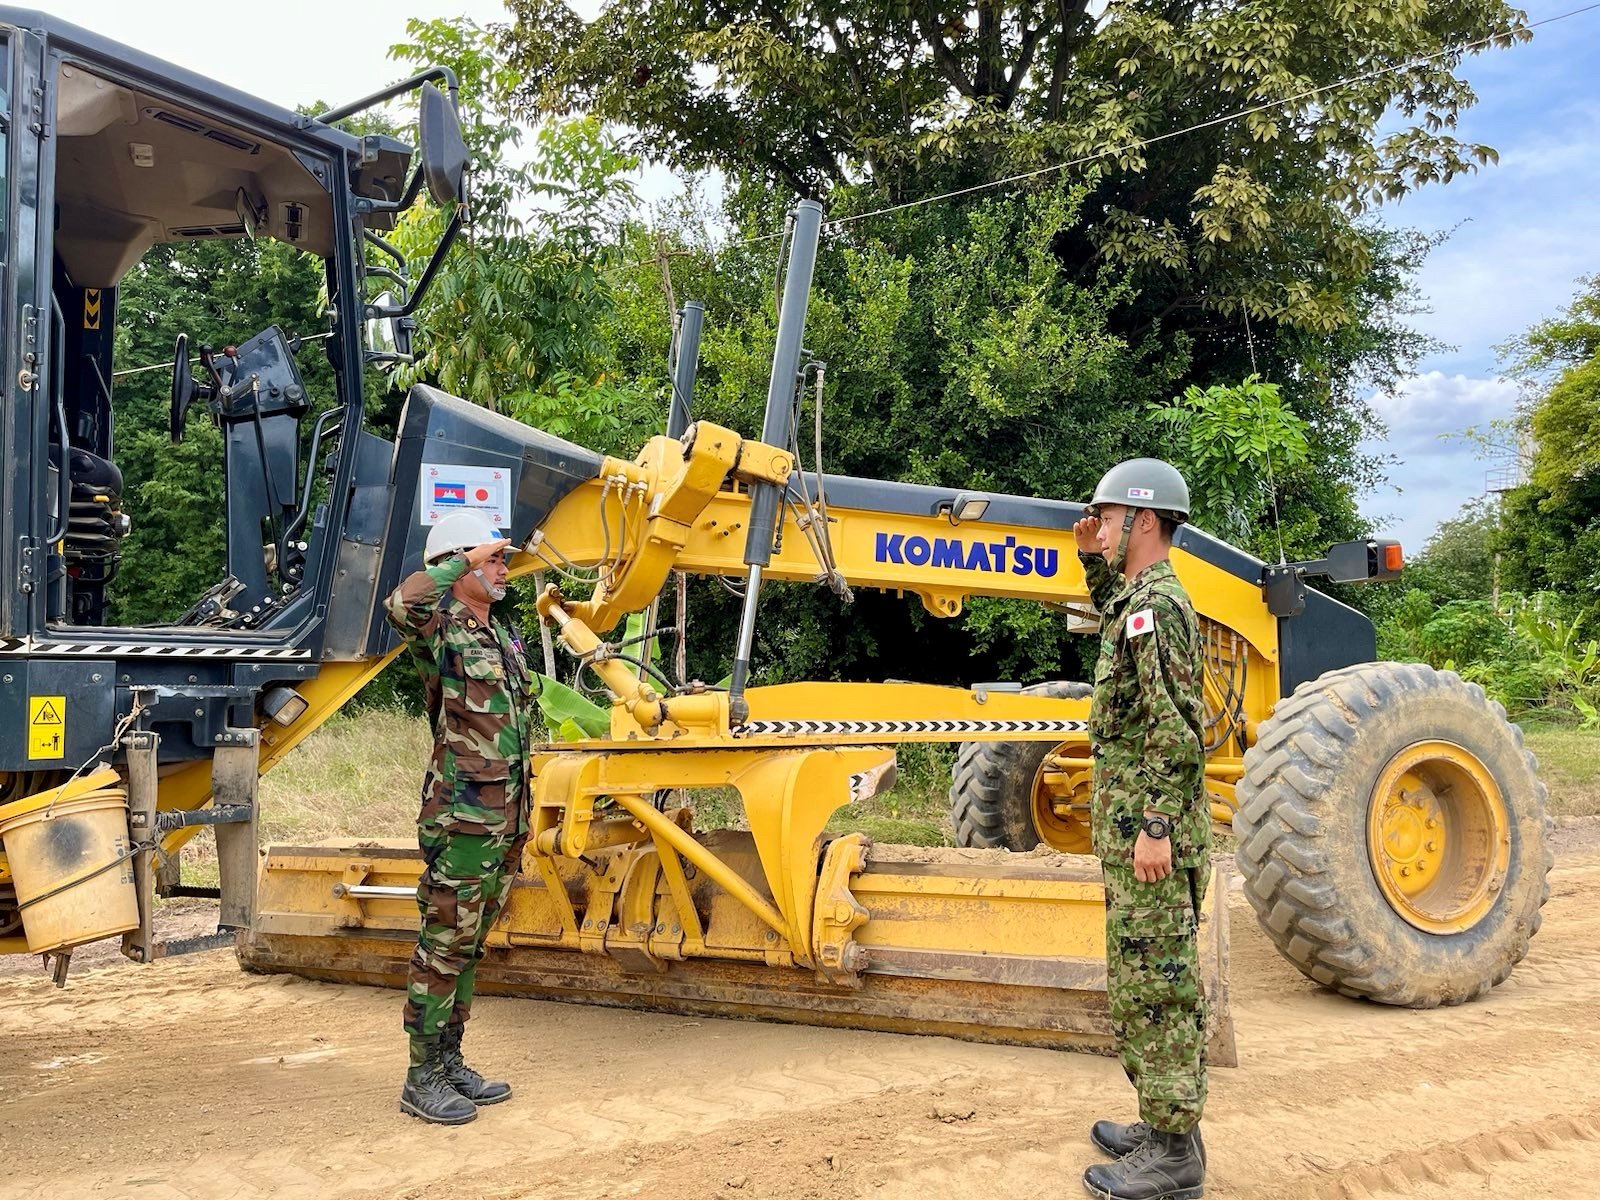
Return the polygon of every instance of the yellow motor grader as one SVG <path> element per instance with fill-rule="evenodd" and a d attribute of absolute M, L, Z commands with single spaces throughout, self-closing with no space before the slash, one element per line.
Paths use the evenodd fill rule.
<path fill-rule="evenodd" d="M 748 683 L 762 587 L 775 584 L 895 590 L 948 619 L 973 595 L 1051 604 L 1084 633 L 1096 628 L 1071 532 L 1082 506 L 1062 501 L 824 475 L 800 469 L 792 413 L 809 372 L 802 337 L 822 211 L 809 201 L 794 210 L 765 421 L 759 441 L 690 416 L 699 310 L 686 305 L 670 425 L 630 462 L 602 455 L 420 385 L 412 389 L 393 438 L 365 424 L 364 370 L 410 356 L 409 317 L 460 225 L 463 155 L 447 71 L 435 71 L 316 119 L 291 114 L 49 18 L 0 9 L 6 68 L 8 190 L 4 391 L 0 624 L 0 952 L 48 954 L 62 980 L 73 945 L 113 935 L 141 962 L 199 946 L 234 944 L 246 969 L 399 985 L 416 931 L 416 844 L 258 845 L 258 782 L 399 652 L 380 604 L 419 560 L 430 524 L 467 506 L 483 510 L 522 547 L 513 570 L 549 572 L 537 609 L 562 646 L 602 683 L 610 710 L 604 735 L 536 747 L 530 843 L 478 977 L 479 991 L 1091 1049 L 1107 1048 L 1102 884 L 1088 845 L 1090 690 L 1082 684 Z M 1507 977 L 1537 929 L 1550 864 L 1541 785 L 1517 729 L 1476 687 L 1422 665 L 1376 662 L 1372 624 L 1305 583 L 1392 578 L 1399 547 L 1376 540 L 1339 545 L 1317 562 L 1267 565 L 1193 527 L 1181 528 L 1173 556 L 1204 629 L 1208 793 L 1215 819 L 1232 825 L 1244 888 L 1266 932 L 1294 965 L 1331 989 L 1421 1007 L 1470 999 Z M 327 273 L 335 396 L 310 396 L 297 361 L 304 347 L 272 325 L 219 354 L 202 348 L 198 379 L 180 334 L 172 369 L 172 437 L 200 403 L 223 432 L 227 574 L 177 622 L 132 628 L 104 624 L 129 521 L 110 435 L 118 286 L 151 244 L 268 235 L 322 258 Z M 728 687 L 671 677 L 616 634 L 629 614 L 652 611 L 675 574 L 743 580 L 742 612 Z M 961 742 L 950 796 L 958 849 L 928 852 L 827 832 L 834 813 L 892 784 L 899 742 Z M 153 931 L 158 865 L 205 825 L 217 832 L 219 933 L 166 944 Z M 1233 1061 L 1227 1002 L 1227 888 L 1213 885 L 1201 921 L 1215 1063 Z M 456 216 L 416 285 L 383 232 L 426 191 Z M 409 88 L 420 90 L 420 159 L 395 139 L 343 133 L 340 120 Z M 706 787 L 736 790 L 747 829 L 696 829 L 693 796 Z"/>

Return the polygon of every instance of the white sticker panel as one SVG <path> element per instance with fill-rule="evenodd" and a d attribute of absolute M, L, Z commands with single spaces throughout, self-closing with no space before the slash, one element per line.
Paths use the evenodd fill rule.
<path fill-rule="evenodd" d="M 484 468 L 423 462 L 419 489 L 420 523 L 432 526 L 452 513 L 467 510 L 481 510 L 496 527 L 504 527 L 509 519 L 511 505 L 509 472 L 500 468 Z"/>

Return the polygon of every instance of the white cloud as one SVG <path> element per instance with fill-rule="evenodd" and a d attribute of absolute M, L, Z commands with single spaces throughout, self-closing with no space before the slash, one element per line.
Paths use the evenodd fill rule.
<path fill-rule="evenodd" d="M 1456 433 L 1470 425 L 1484 425 L 1490 420 L 1512 416 L 1520 392 L 1517 383 L 1503 378 L 1474 378 L 1435 370 L 1404 380 L 1394 393 L 1376 393 L 1369 402 L 1388 427 L 1388 442 L 1392 450 L 1415 449 L 1433 442 L 1443 435 Z"/>
<path fill-rule="evenodd" d="M 1513 415 L 1520 393 L 1516 382 L 1497 378 L 1476 378 L 1434 370 L 1404 381 L 1394 392 L 1376 394 L 1369 402 L 1388 427 L 1387 438 L 1368 442 L 1365 449 L 1395 457 L 1389 476 L 1390 486 L 1369 499 L 1364 508 L 1390 533 L 1414 550 L 1420 549 L 1439 522 L 1453 516 L 1465 502 L 1484 493 L 1489 473 L 1497 464 L 1479 459 L 1477 447 L 1453 434 Z"/>
<path fill-rule="evenodd" d="M 1483 493 L 1495 462 L 1481 459 L 1475 445 L 1442 436 L 1511 415 L 1520 396 L 1516 384 L 1496 377 L 1496 347 L 1567 307 L 1577 289 L 1577 278 L 1600 271 L 1600 209 L 1592 199 L 1600 190 L 1600 105 L 1594 98 L 1591 66 L 1600 47 L 1600 17 L 1591 14 L 1539 30 L 1530 44 L 1471 58 L 1463 67 L 1481 101 L 1463 113 L 1458 137 L 1498 148 L 1499 163 L 1445 185 L 1426 187 L 1381 212 L 1390 225 L 1451 234 L 1429 257 L 1414 280 L 1430 312 L 1411 318 L 1412 325 L 1454 347 L 1424 360 L 1420 374 L 1370 402 L 1389 427 L 1388 437 L 1365 448 L 1396 456 L 1387 487 L 1368 499 L 1363 507 L 1415 549 L 1466 501 Z M 1551 15 L 1530 4 L 1534 18 Z"/>

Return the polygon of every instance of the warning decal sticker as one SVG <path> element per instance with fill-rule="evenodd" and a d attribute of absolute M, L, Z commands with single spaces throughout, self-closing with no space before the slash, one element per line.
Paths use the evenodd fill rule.
<path fill-rule="evenodd" d="M 34 696 L 29 699 L 28 755 L 29 759 L 59 759 L 65 757 L 65 723 L 66 701 L 65 696 Z"/>

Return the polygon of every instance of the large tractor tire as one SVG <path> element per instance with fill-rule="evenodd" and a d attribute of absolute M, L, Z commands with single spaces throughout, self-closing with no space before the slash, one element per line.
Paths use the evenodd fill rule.
<path fill-rule="evenodd" d="M 1329 672 L 1280 702 L 1245 757 L 1234 828 L 1246 894 L 1267 934 L 1289 961 L 1314 980 L 1347 995 L 1416 1008 L 1463 1003 L 1506 979 L 1538 930 L 1552 864 L 1544 788 L 1519 730 L 1478 686 L 1424 665 L 1378 661 Z"/>
<path fill-rule="evenodd" d="M 1090 853 L 1087 824 L 1055 815 L 1043 787 L 1043 769 L 1046 757 L 1061 747 L 1047 742 L 961 742 L 950 788 L 951 819 L 957 846 L 1030 851 L 1042 842 L 1056 849 L 1076 853 Z M 1086 683 L 1053 680 L 1023 688 L 1024 694 L 1071 699 L 1088 698 L 1094 689 Z M 1076 749 L 1086 751 L 1086 743 Z"/>

